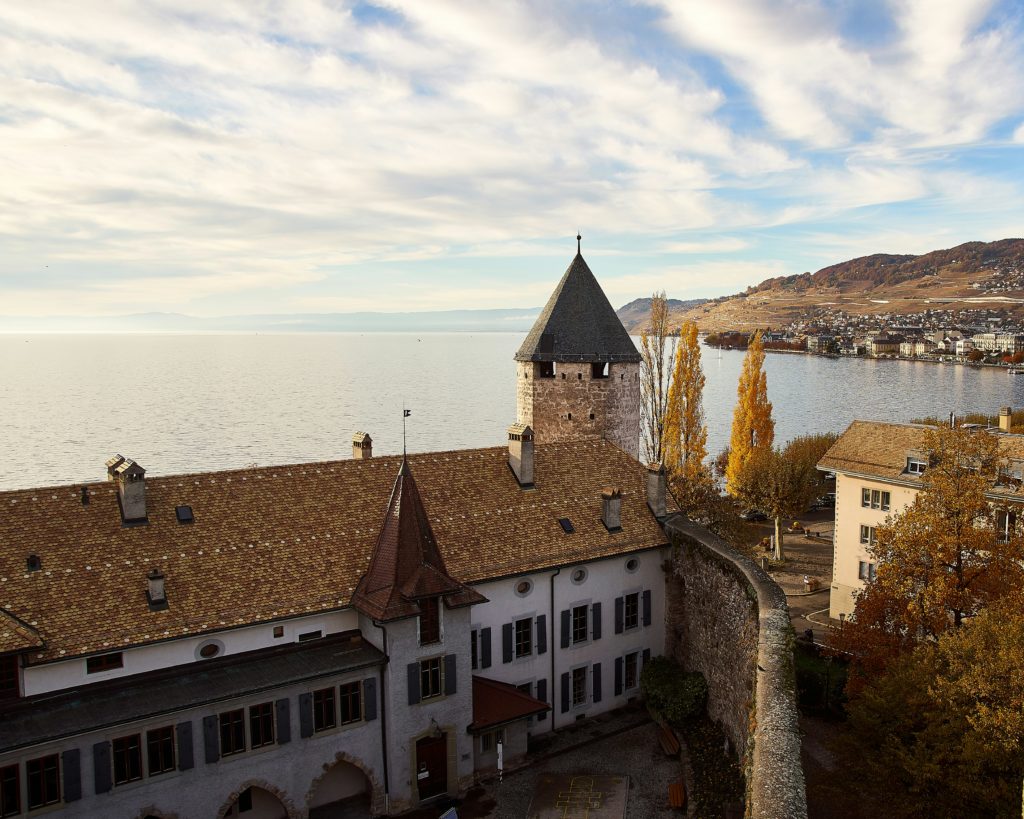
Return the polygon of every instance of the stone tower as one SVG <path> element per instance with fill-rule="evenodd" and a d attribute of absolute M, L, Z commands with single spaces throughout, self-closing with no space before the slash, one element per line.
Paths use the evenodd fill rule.
<path fill-rule="evenodd" d="M 517 422 L 532 427 L 537 444 L 585 438 L 606 438 L 634 457 L 639 457 L 640 395 L 639 372 L 641 356 L 582 256 L 578 251 L 515 357 L 517 370 Z"/>

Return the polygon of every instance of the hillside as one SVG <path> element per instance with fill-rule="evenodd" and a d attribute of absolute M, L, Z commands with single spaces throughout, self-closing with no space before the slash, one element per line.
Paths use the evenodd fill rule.
<path fill-rule="evenodd" d="M 638 298 L 619 308 L 616 312 L 623 324 L 630 332 L 637 331 L 649 320 L 651 297 Z M 706 303 L 708 299 L 695 299 L 689 300 L 667 299 L 669 309 L 671 314 L 681 314 Z"/>
<path fill-rule="evenodd" d="M 856 316 L 906 315 L 939 310 L 943 311 L 997 309 L 1024 321 L 1024 239 L 1007 239 L 991 242 L 973 242 L 920 255 L 875 254 L 831 265 L 815 272 L 767 279 L 739 294 L 715 299 L 688 310 L 672 310 L 673 321 L 695 320 L 702 332 L 730 329 L 752 329 L 758 327 L 781 327 L 790 323 L 840 313 Z M 641 328 L 647 316 L 636 316 L 631 331 Z"/>

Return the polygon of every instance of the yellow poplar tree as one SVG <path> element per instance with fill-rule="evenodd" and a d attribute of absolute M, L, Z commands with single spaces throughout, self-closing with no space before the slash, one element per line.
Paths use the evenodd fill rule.
<path fill-rule="evenodd" d="M 702 406 L 702 394 L 705 381 L 702 367 L 696 324 L 686 320 L 680 330 L 680 339 L 668 395 L 663 444 L 663 462 L 671 480 L 694 483 L 700 480 L 707 474 L 703 462 L 706 456 L 707 429 Z"/>
<path fill-rule="evenodd" d="M 734 488 L 745 463 L 755 449 L 771 448 L 774 438 L 774 422 L 771 415 L 772 406 L 767 397 L 767 380 L 763 367 L 765 355 L 760 331 L 755 331 L 749 343 L 737 389 L 738 400 L 734 413 L 729 455 L 726 471 L 726 487 L 730 494 L 735 494 Z"/>

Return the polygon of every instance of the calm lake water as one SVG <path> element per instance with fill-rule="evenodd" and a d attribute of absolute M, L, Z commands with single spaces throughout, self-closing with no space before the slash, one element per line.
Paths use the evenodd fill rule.
<path fill-rule="evenodd" d="M 513 355 L 524 334 L 450 334 L 154 335 L 0 335 L 0 490 L 104 479 L 104 461 L 116 452 L 135 459 L 156 475 L 349 457 L 352 432 L 363 429 L 373 436 L 375 453 L 390 454 L 401 450 L 402 406 L 409 407 L 408 446 L 410 452 L 503 445 L 506 427 L 515 420 Z M 1000 405 L 1024 406 L 1024 377 L 1010 377 L 1003 371 L 949 365 L 769 354 L 765 363 L 779 442 L 806 432 L 841 431 L 855 418 L 905 420 L 922 415 L 977 410 L 996 414 Z M 743 352 L 702 349 L 707 382 L 704 398 L 712 454 L 727 444 Z"/>

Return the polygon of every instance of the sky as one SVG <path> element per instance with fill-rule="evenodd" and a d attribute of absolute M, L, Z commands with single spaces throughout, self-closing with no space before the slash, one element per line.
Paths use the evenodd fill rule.
<path fill-rule="evenodd" d="M 1019 0 L 662 0 L 627 2 L 400 0 L 394 2 L 33 0 L 0 4 L 0 316 L 102 316 L 159 310 L 205 316 L 263 313 L 436 310 L 541 306 L 575 253 L 579 230 L 584 254 L 615 307 L 659 289 L 676 299 L 730 294 L 770 276 L 798 273 L 873 252 L 910 253 L 1024 235 L 1024 9 Z"/>

